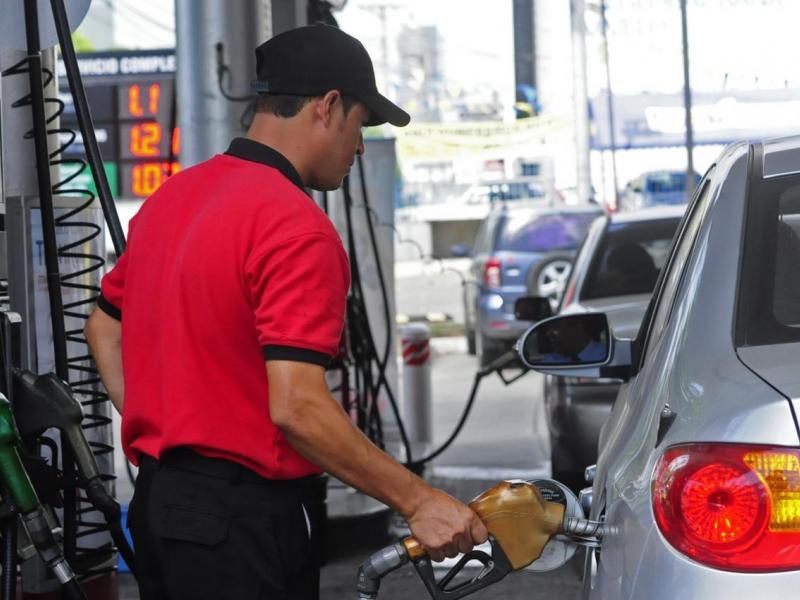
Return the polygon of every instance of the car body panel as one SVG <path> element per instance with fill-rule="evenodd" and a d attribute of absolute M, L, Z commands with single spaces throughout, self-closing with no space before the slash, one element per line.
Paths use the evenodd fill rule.
<path fill-rule="evenodd" d="M 797 367 L 800 363 L 800 343 L 787 343 L 767 346 L 747 347 L 738 349 L 740 359 L 760 377 L 791 401 L 796 423 L 800 414 L 800 378 L 797 374 Z"/>
<path fill-rule="evenodd" d="M 590 600 L 618 600 L 627 599 L 672 600 L 677 597 L 736 600 L 795 595 L 800 582 L 800 571 L 754 575 L 717 570 L 700 565 L 673 549 L 655 527 L 652 507 L 651 484 L 655 463 L 666 448 L 675 444 L 718 441 L 799 447 L 800 441 L 789 401 L 743 363 L 733 345 L 733 325 L 747 183 L 748 145 L 733 146 L 723 154 L 709 182 L 710 195 L 689 255 L 681 270 L 681 278 L 662 331 L 651 328 L 644 332 L 650 335 L 641 369 L 620 391 L 601 436 L 591 516 L 604 519 L 617 533 L 604 539 L 594 573 L 587 569 L 583 596 Z M 678 416 L 658 440 L 661 413 L 666 404 Z"/>

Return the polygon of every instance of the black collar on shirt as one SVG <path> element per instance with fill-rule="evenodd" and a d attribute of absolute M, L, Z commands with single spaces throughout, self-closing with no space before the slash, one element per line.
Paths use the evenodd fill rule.
<path fill-rule="evenodd" d="M 228 149 L 224 154 L 247 160 L 263 164 L 267 166 L 275 168 L 279 171 L 296 186 L 305 193 L 305 187 L 299 174 L 289 160 L 275 149 L 250 139 L 239 137 L 233 139 Z"/>

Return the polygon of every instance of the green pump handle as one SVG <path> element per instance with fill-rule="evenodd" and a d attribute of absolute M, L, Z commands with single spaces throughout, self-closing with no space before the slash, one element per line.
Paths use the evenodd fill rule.
<path fill-rule="evenodd" d="M 19 511 L 24 514 L 33 510 L 39 505 L 39 500 L 34 488 L 21 462 L 17 449 L 20 442 L 20 437 L 14 419 L 10 402 L 0 393 L 0 476 L 4 481 L 14 503 Z"/>

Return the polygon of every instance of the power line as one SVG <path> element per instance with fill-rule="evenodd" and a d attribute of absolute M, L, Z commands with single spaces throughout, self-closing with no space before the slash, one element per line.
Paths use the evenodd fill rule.
<path fill-rule="evenodd" d="M 108 4 L 115 10 L 122 9 L 127 12 L 129 16 L 119 14 L 130 23 L 132 23 L 130 16 L 137 18 L 141 21 L 147 23 L 173 35 L 175 35 L 175 27 L 170 27 L 161 22 L 158 21 L 134 8 L 126 2 L 122 2 L 115 0 L 108 0 Z M 174 22 L 174 12 L 169 13 L 173 16 L 173 24 Z"/>

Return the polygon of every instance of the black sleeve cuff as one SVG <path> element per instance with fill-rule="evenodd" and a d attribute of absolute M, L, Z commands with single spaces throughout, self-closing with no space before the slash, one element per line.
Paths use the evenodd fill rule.
<path fill-rule="evenodd" d="M 111 317 L 117 320 L 121 321 L 122 315 L 122 311 L 111 303 L 101 295 L 98 298 L 97 302 L 97 306 L 104 312 Z"/>
<path fill-rule="evenodd" d="M 265 360 L 284 360 L 309 363 L 321 366 L 326 369 L 331 360 L 331 356 L 323 353 L 307 349 L 290 346 L 274 345 L 267 345 L 262 348 L 263 356 Z"/>

